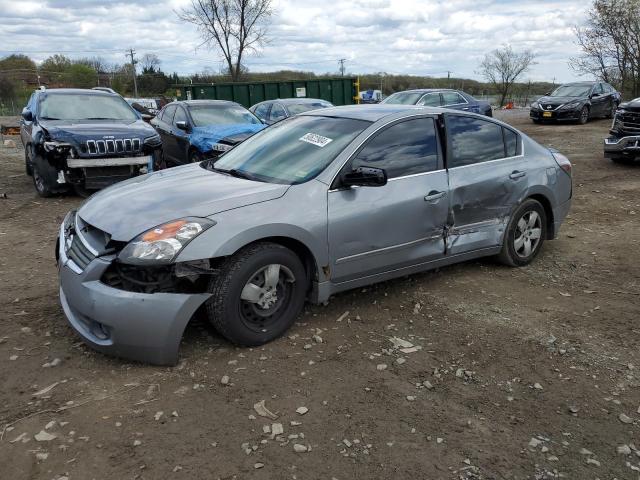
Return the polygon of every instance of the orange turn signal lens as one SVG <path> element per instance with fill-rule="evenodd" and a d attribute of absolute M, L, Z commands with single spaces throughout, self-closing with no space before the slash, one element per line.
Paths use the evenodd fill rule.
<path fill-rule="evenodd" d="M 170 222 L 163 225 L 159 226 L 154 229 L 147 232 L 143 235 L 142 240 L 146 242 L 151 242 L 165 239 L 170 238 L 174 238 L 179 229 L 187 223 L 189 223 L 185 220 L 177 220 L 179 221 Z"/>

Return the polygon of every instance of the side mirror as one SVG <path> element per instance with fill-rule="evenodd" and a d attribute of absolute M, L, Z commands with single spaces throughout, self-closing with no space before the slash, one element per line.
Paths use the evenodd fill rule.
<path fill-rule="evenodd" d="M 26 108 L 24 108 L 22 112 L 22 118 L 26 121 L 30 122 L 33 121 L 33 113 L 29 110 Z"/>
<path fill-rule="evenodd" d="M 598 97 L 602 94 L 598 93 L 595 92 L 590 95 L 591 98 Z"/>
<path fill-rule="evenodd" d="M 387 184 L 387 175 L 385 170 L 380 168 L 362 166 L 364 167 L 359 167 L 350 172 L 343 174 L 341 181 L 342 185 L 348 187 L 354 186 L 373 187 L 379 187 Z"/>
<path fill-rule="evenodd" d="M 189 127 L 186 121 L 179 121 L 175 123 L 177 128 L 186 132 L 188 132 L 189 128 Z"/>
<path fill-rule="evenodd" d="M 548 96 L 552 95 L 551 94 L 551 92 L 547 92 L 543 95 Z"/>

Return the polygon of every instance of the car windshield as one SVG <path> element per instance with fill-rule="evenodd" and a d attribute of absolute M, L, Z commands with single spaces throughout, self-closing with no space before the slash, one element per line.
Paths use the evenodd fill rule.
<path fill-rule="evenodd" d="M 119 120 L 134 121 L 139 118 L 134 111 L 122 97 L 114 95 L 76 94 L 45 94 L 39 105 L 39 115 L 41 119 L 60 120 Z"/>
<path fill-rule="evenodd" d="M 304 112 L 323 108 L 327 108 L 333 106 L 327 102 L 306 102 L 304 103 L 295 103 L 287 104 L 287 108 L 291 115 L 296 115 Z"/>
<path fill-rule="evenodd" d="M 561 86 L 551 93 L 550 97 L 584 97 L 588 95 L 591 90 L 591 85 L 564 85 Z"/>
<path fill-rule="evenodd" d="M 401 93 L 396 93 L 386 98 L 382 103 L 389 104 L 411 105 L 415 105 L 418 99 L 422 97 L 423 93 L 419 92 L 410 93 L 408 92 L 399 92 Z"/>
<path fill-rule="evenodd" d="M 259 119 L 245 108 L 239 105 L 202 105 L 200 106 L 190 106 L 189 110 L 195 126 L 198 127 L 212 125 L 245 124 L 261 124 Z"/>
<path fill-rule="evenodd" d="M 305 182 L 313 178 L 326 168 L 345 147 L 360 133 L 370 125 L 368 121 L 317 116 L 296 116 L 282 121 L 256 134 L 219 158 L 213 166 L 216 170 L 269 183 L 296 184 Z M 204 161 L 203 166 L 211 168 L 210 163 Z"/>

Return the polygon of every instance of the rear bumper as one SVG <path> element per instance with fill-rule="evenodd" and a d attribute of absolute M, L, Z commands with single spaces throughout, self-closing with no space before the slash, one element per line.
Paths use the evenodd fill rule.
<path fill-rule="evenodd" d="M 609 137 L 604 139 L 604 154 L 606 158 L 619 157 L 640 157 L 640 136 L 627 136 L 623 137 Z"/>
<path fill-rule="evenodd" d="M 68 322 L 86 344 L 103 353 L 138 361 L 161 365 L 172 365 L 177 363 L 179 346 L 185 327 L 197 309 L 209 298 L 210 294 L 182 294 L 164 293 L 144 294 L 115 289 L 101 282 L 102 275 L 113 260 L 113 256 L 95 258 L 83 270 L 66 256 L 64 231 L 61 227 L 58 251 L 59 263 L 60 301 Z"/>

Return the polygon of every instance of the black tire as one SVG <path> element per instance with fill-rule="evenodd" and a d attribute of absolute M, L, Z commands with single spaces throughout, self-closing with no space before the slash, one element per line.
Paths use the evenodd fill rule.
<path fill-rule="evenodd" d="M 527 199 L 518 207 L 511 217 L 506 230 L 502 250 L 498 257 L 499 261 L 507 265 L 514 267 L 524 266 L 532 262 L 534 258 L 538 255 L 542 247 L 547 234 L 547 220 L 545 211 L 543 207 L 537 200 L 531 199 Z M 539 223 L 536 223 L 535 228 L 539 228 L 539 234 L 538 241 L 531 248 L 530 254 L 526 255 L 526 250 L 520 251 L 518 250 L 524 246 L 516 247 L 516 239 L 524 237 L 526 242 L 527 234 L 521 230 L 519 224 L 522 219 L 526 222 L 527 216 L 532 212 L 538 215 Z M 531 242 L 531 236 L 528 241 Z"/>
<path fill-rule="evenodd" d="M 88 189 L 83 185 L 78 184 L 74 184 L 73 187 L 74 192 L 79 196 L 83 198 L 87 198 L 97 191 L 97 190 Z"/>
<path fill-rule="evenodd" d="M 622 165 L 631 165 L 635 163 L 635 159 L 634 158 L 626 157 L 612 157 L 611 160 L 615 163 Z"/>
<path fill-rule="evenodd" d="M 156 150 L 153 154 L 153 167 L 154 171 L 156 171 L 163 170 L 168 168 L 168 163 L 165 158 L 163 152 L 160 150 Z"/>
<path fill-rule="evenodd" d="M 281 336 L 294 322 L 303 307 L 309 283 L 308 277 L 302 262 L 295 253 L 283 246 L 271 243 L 257 243 L 241 250 L 224 262 L 219 272 L 209 283 L 209 290 L 213 295 L 206 305 L 207 317 L 220 334 L 233 343 L 243 346 L 255 346 L 264 344 Z M 244 288 L 251 282 L 255 288 L 259 281 L 260 270 L 275 264 L 279 265 L 278 283 L 275 289 L 277 297 L 273 306 L 265 309 L 256 303 L 241 299 Z M 289 275 L 294 278 L 291 282 Z"/>
<path fill-rule="evenodd" d="M 198 163 L 204 160 L 204 158 L 200 152 L 194 149 L 193 149 L 189 151 L 189 157 L 188 159 L 189 163 Z"/>
<path fill-rule="evenodd" d="M 585 105 L 582 109 L 580 115 L 578 119 L 578 123 L 582 125 L 586 124 L 589 120 L 589 107 Z"/>
<path fill-rule="evenodd" d="M 58 171 L 46 160 L 37 154 L 33 154 L 32 171 L 32 176 L 35 189 L 39 196 L 46 198 L 51 197 L 63 190 L 64 189 L 59 188 L 57 183 Z"/>
<path fill-rule="evenodd" d="M 533 118 L 531 119 L 534 124 L 541 124 L 541 120 L 539 119 Z"/>
<path fill-rule="evenodd" d="M 25 147 L 25 172 L 27 176 L 32 176 L 33 174 L 33 166 L 31 158 L 31 146 L 30 144 Z"/>

